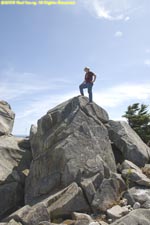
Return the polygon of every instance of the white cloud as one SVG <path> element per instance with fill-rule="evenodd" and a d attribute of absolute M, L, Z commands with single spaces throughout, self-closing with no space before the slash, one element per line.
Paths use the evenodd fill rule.
<path fill-rule="evenodd" d="M 128 17 L 127 15 L 124 19 L 125 22 L 129 21 L 130 19 L 129 15 Z"/>
<path fill-rule="evenodd" d="M 121 31 L 117 31 L 114 35 L 114 36 L 119 38 L 123 36 L 123 33 Z"/>
<path fill-rule="evenodd" d="M 146 59 L 144 62 L 144 63 L 146 66 L 150 66 L 150 59 Z"/>
<path fill-rule="evenodd" d="M 37 99 L 33 101 L 30 101 L 24 112 L 22 112 L 19 114 L 17 116 L 18 119 L 27 118 L 25 117 L 31 116 L 33 115 L 37 117 L 37 119 L 41 117 L 43 115 L 47 113 L 47 111 L 61 103 L 68 100 L 69 99 L 79 94 L 79 92 L 70 92 L 66 94 L 52 95 L 46 95 Z M 42 108 L 41 106 L 42 104 Z"/>
<path fill-rule="evenodd" d="M 42 92 L 58 90 L 68 85 L 68 80 L 63 79 L 53 78 L 49 77 L 44 79 L 44 76 L 39 75 L 31 73 L 22 72 L 18 72 L 13 69 L 14 68 L 11 68 L 0 72 L 0 98 L 4 100 L 4 99 L 8 101 L 14 99 L 19 98 L 23 96 L 28 96 L 34 94 L 36 94 Z"/>
<path fill-rule="evenodd" d="M 92 15 L 98 17 L 96 18 L 104 19 L 112 21 L 118 20 L 122 20 L 126 22 L 131 19 L 130 18 L 131 14 L 135 13 L 137 10 L 141 9 L 144 3 L 142 0 L 78 0 L 78 5 L 81 5 L 92 14 Z"/>
<path fill-rule="evenodd" d="M 150 97 L 150 83 L 148 86 L 147 84 L 135 85 L 123 84 L 125 85 L 120 85 L 109 88 L 102 92 L 97 92 L 97 90 L 94 94 L 94 99 L 97 104 L 100 105 L 104 107 L 108 107 L 112 108 L 114 107 L 118 107 L 127 102 L 132 101 L 147 101 Z"/>
<path fill-rule="evenodd" d="M 130 16 L 128 16 L 140 7 L 140 5 L 144 2 L 141 0 L 101 0 L 78 0 L 78 4 L 79 3 L 85 7 L 91 14 L 96 16 L 97 18 L 109 20 L 122 20 L 126 21 L 130 20 Z"/>

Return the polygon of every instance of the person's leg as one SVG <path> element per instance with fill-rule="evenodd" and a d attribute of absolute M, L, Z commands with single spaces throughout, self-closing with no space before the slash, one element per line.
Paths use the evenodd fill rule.
<path fill-rule="evenodd" d="M 87 87 L 88 86 L 89 100 L 89 102 L 92 102 L 93 98 L 92 91 L 93 84 L 92 83 L 88 83 Z"/>
<path fill-rule="evenodd" d="M 85 96 L 84 95 L 83 89 L 87 88 L 87 84 L 86 83 L 82 83 L 79 87 L 79 88 L 81 95 Z"/>

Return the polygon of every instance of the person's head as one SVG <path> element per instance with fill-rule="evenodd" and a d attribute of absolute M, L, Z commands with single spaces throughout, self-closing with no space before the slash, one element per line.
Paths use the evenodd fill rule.
<path fill-rule="evenodd" d="M 84 70 L 86 73 L 90 71 L 90 68 L 86 67 L 85 66 Z"/>

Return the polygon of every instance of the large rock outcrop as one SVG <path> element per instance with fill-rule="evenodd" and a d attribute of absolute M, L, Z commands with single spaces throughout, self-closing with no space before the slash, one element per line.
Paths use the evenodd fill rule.
<path fill-rule="evenodd" d="M 14 122 L 15 115 L 13 111 L 12 111 L 10 106 L 7 102 L 3 101 L 0 101 L 0 135 L 9 134 L 13 131 L 12 130 Z"/>
<path fill-rule="evenodd" d="M 126 159 L 141 167 L 145 165 L 146 163 L 150 161 L 150 149 L 141 139 L 131 127 L 124 121 L 109 121 L 109 125 L 108 128 L 110 140 L 112 141 L 113 145 L 114 151 L 116 154 L 116 158 L 121 161 L 123 161 Z M 120 155 L 120 158 L 117 156 Z M 122 154 L 122 159 L 121 157 Z"/>
<path fill-rule="evenodd" d="M 20 138 L 18 138 L 11 136 L 4 135 L 0 137 L 0 156 L 1 154 L 0 161 L 0 214 L 0 219 L 12 212 L 24 204 L 24 188 L 26 175 L 26 170 L 28 170 L 30 166 L 30 163 L 32 159 L 31 152 L 30 148 L 26 149 L 24 148 L 26 143 L 30 141 Z"/>
<path fill-rule="evenodd" d="M 0 133 L 0 206 L 0 219 L 3 219 L 2 225 L 44 225 L 57 224 L 88 225 L 107 224 L 103 220 L 113 225 L 138 225 L 136 224 L 145 225 L 150 224 L 150 216 L 149 163 L 142 169 L 136 166 L 142 166 L 149 161 L 149 149 L 129 126 L 127 123 L 110 121 L 106 111 L 94 103 L 88 105 L 88 99 L 81 96 L 69 100 L 48 111 L 46 115 L 39 119 L 37 127 L 31 126 L 30 138 L 17 138 L 10 135 L 11 129 Z M 120 174 L 116 173 L 116 162 L 123 163 L 118 165 L 118 170 Z M 87 215 L 84 213 L 91 213 L 91 217 Z M 112 146 L 115 153 L 116 159 L 114 157 Z M 71 218 L 73 214 L 77 218 Z M 146 209 L 137 209 L 141 207 Z M 32 154 L 33 159 L 31 164 Z"/>
<path fill-rule="evenodd" d="M 26 203 L 37 201 L 42 197 L 47 196 L 68 185 L 75 181 L 78 185 L 84 178 L 89 178 L 99 173 L 102 179 L 108 176 L 108 170 L 112 171 L 116 171 L 116 167 L 114 157 L 108 135 L 108 132 L 104 124 L 108 122 L 108 116 L 107 112 L 95 104 L 88 104 L 88 99 L 84 97 L 76 97 L 59 105 L 50 111 L 38 121 L 37 131 L 34 126 L 31 131 L 31 143 L 33 158 L 32 164 L 31 164 L 29 176 L 27 177 L 26 184 L 25 197 Z"/>
<path fill-rule="evenodd" d="M 25 178 L 27 174 L 27 170 L 29 169 L 31 160 L 32 159 L 30 146 L 29 139 L 17 138 L 11 135 L 13 127 L 15 115 L 11 109 L 10 105 L 4 101 L 0 101 L 0 157 L 0 213 L 0 219 L 12 212 L 22 205 L 23 205 L 24 201 L 24 192 Z"/>

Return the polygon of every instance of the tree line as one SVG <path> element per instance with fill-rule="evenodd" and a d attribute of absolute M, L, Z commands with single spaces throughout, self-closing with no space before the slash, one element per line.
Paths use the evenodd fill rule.
<path fill-rule="evenodd" d="M 137 103 L 132 104 L 134 105 L 129 105 L 126 112 L 125 113 L 122 117 L 126 118 L 129 124 L 132 128 L 141 138 L 147 145 L 150 145 L 150 113 L 148 111 L 148 105 Z"/>

